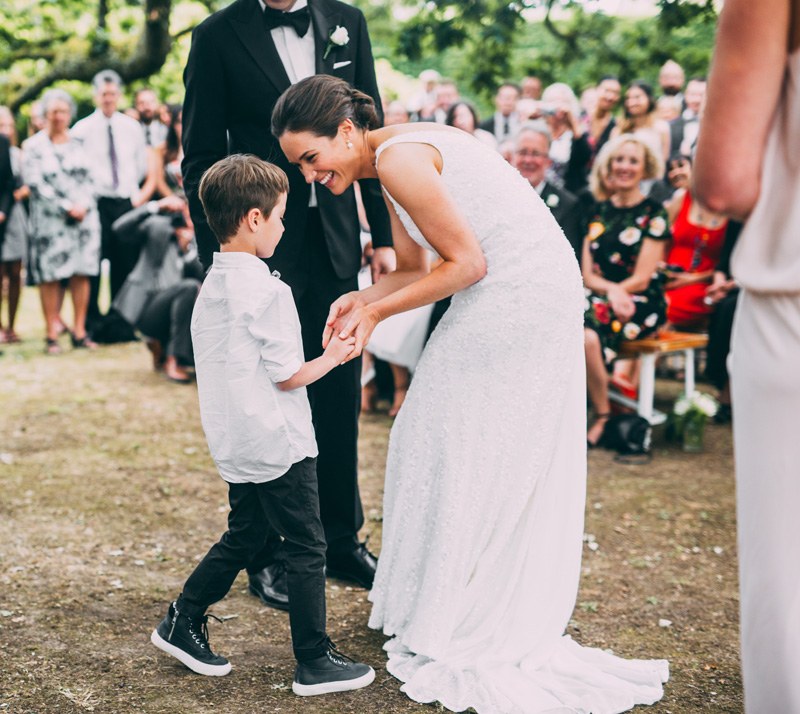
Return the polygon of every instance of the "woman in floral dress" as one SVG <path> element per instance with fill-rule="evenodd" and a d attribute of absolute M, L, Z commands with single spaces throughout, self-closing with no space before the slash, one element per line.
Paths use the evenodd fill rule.
<path fill-rule="evenodd" d="M 588 391 L 595 413 L 595 419 L 587 434 L 588 446 L 595 446 L 600 438 L 610 413 L 608 367 L 616 356 L 622 341 L 642 338 L 654 333 L 667 317 L 662 277 L 658 272 L 658 265 L 664 258 L 666 241 L 669 237 L 666 211 L 659 203 L 644 196 L 639 183 L 663 175 L 663 162 L 647 142 L 636 136 L 624 134 L 605 145 L 594 165 L 592 183 L 598 203 L 583 246 L 582 271 L 587 294 L 584 317 Z"/>
<path fill-rule="evenodd" d="M 89 277 L 98 274 L 100 266 L 100 228 L 90 164 L 82 142 L 70 134 L 69 127 L 74 111 L 74 102 L 65 91 L 54 89 L 45 93 L 42 101 L 47 127 L 26 141 L 23 155 L 23 173 L 25 182 L 30 188 L 30 224 L 31 228 L 30 261 L 31 278 L 39 287 L 46 328 L 46 353 L 53 355 L 62 352 L 57 340 L 60 326 L 61 281 L 67 280 L 73 303 L 74 321 L 72 336 L 73 348 L 92 348 L 96 346 L 87 335 L 85 323 L 89 299 Z"/>

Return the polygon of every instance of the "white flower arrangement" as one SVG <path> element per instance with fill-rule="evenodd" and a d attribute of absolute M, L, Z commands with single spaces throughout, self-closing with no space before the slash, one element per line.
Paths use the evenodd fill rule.
<path fill-rule="evenodd" d="M 337 25 L 330 33 L 327 45 L 323 56 L 323 60 L 327 59 L 330 52 L 335 47 L 341 47 L 346 46 L 349 42 L 349 33 L 345 27 Z"/>
<path fill-rule="evenodd" d="M 668 426 L 668 435 L 683 442 L 683 450 L 688 451 L 702 451 L 703 432 L 707 418 L 712 417 L 718 412 L 718 402 L 709 394 L 694 391 L 690 395 L 682 394 L 675 402 Z"/>
<path fill-rule="evenodd" d="M 546 203 L 547 206 L 552 209 L 558 206 L 560 202 L 560 197 L 554 193 L 547 196 Z"/>

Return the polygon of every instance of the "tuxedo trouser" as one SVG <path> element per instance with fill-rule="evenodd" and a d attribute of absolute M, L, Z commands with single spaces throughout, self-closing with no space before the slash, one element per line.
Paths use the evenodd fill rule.
<path fill-rule="evenodd" d="M 191 335 L 191 318 L 195 302 L 201 285 L 197 279 L 185 278 L 173 285 L 158 292 L 149 299 L 136 324 L 137 329 L 144 335 L 157 340 L 165 346 L 165 355 L 174 357 L 183 365 L 194 365 Z"/>
<path fill-rule="evenodd" d="M 337 367 L 322 378 L 307 387 L 318 449 L 317 466 L 320 508 L 329 553 L 348 553 L 357 546 L 357 534 L 363 525 L 364 519 L 358 484 L 357 449 L 361 386 L 361 359 L 357 358 Z M 305 361 L 311 361 L 322 354 L 322 334 L 331 304 L 344 293 L 358 289 L 357 276 L 343 279 L 336 275 L 329 256 L 318 208 L 309 208 L 305 244 L 307 248 L 305 285 L 294 293 L 301 326 Z M 281 558 L 278 535 L 270 539 L 259 557 L 255 558 L 248 572 L 255 573 Z"/>
<path fill-rule="evenodd" d="M 193 617 L 201 617 L 210 605 L 220 600 L 227 594 L 240 571 L 248 567 L 274 531 L 283 537 L 282 556 L 287 572 L 290 626 L 294 653 L 297 661 L 306 661 L 324 655 L 327 649 L 325 586 L 325 540 L 320 519 L 315 459 L 307 458 L 295 464 L 279 478 L 263 483 L 229 483 L 229 504 L 228 529 L 190 575 L 177 602 L 177 610 Z"/>
<path fill-rule="evenodd" d="M 140 248 L 139 244 L 124 242 L 119 240 L 112 229 L 112 225 L 119 217 L 132 210 L 133 206 L 129 198 L 100 197 L 97 202 L 101 228 L 101 259 L 108 259 L 110 266 L 110 284 L 112 301 L 121 288 L 129 274 L 135 266 L 139 256 Z M 99 305 L 99 292 L 101 273 L 90 278 L 90 297 L 87 318 L 90 324 L 96 323 L 101 315 Z"/>

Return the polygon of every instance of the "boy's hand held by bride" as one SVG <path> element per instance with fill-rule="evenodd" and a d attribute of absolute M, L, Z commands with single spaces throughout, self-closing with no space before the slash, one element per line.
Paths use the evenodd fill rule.
<path fill-rule="evenodd" d="M 356 341 L 355 337 L 350 337 L 346 339 L 341 339 L 338 335 L 334 335 L 329 341 L 324 354 L 335 362 L 337 366 L 347 361 L 347 358 L 353 353 Z"/>

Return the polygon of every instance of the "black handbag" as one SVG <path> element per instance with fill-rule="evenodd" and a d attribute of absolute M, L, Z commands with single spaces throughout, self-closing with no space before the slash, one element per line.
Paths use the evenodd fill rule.
<path fill-rule="evenodd" d="M 622 414 L 611 416 L 606 423 L 601 437 L 602 447 L 616 451 L 619 456 L 649 456 L 652 433 L 652 427 L 649 421 L 643 417 L 636 414 Z"/>

